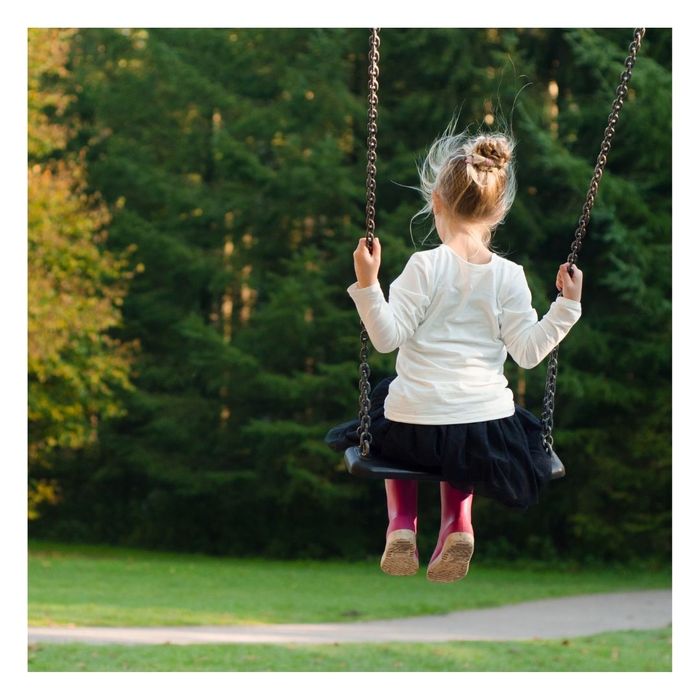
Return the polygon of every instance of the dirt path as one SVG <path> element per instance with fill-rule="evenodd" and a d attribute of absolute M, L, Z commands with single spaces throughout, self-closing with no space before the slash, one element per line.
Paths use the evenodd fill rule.
<path fill-rule="evenodd" d="M 671 590 L 650 590 L 645 591 L 571 597 L 528 602 L 495 608 L 454 612 L 448 614 L 363 622 L 242 626 L 155 627 L 133 628 L 101 627 L 29 627 L 29 643 L 54 643 L 81 642 L 96 644 L 135 644 L 324 643 L 359 642 L 426 642 L 460 640 L 526 640 L 584 636 L 609 631 L 663 628 L 671 623 Z"/>

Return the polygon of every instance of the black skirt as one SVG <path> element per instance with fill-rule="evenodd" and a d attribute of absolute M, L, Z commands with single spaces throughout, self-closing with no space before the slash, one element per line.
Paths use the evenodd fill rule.
<path fill-rule="evenodd" d="M 392 461 L 397 468 L 417 469 L 435 474 L 454 487 L 463 490 L 472 490 L 478 495 L 484 495 L 512 508 L 525 509 L 537 503 L 550 477 L 549 461 L 541 440 L 541 420 L 516 403 L 514 416 L 478 422 L 440 425 L 417 424 L 394 421 L 384 416 L 384 401 L 395 374 L 378 382 L 370 393 L 371 440 L 370 453 Z M 333 427 L 327 433 L 325 441 L 332 449 L 343 452 L 348 446 L 359 445 L 359 418 Z"/>

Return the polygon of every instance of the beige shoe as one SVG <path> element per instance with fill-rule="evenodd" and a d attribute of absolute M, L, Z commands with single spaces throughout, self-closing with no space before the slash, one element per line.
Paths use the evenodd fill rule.
<path fill-rule="evenodd" d="M 417 573 L 419 566 L 418 555 L 416 547 L 416 533 L 409 529 L 397 529 L 387 534 L 385 550 L 381 558 L 380 565 L 383 572 L 390 575 L 399 576 L 412 575 Z"/>
<path fill-rule="evenodd" d="M 474 536 L 467 532 L 453 532 L 447 536 L 440 552 L 429 564 L 426 575 L 429 581 L 446 583 L 460 580 L 466 576 L 474 549 Z"/>

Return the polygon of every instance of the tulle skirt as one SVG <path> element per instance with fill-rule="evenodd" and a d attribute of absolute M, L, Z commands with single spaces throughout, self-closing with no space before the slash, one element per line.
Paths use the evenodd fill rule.
<path fill-rule="evenodd" d="M 394 421 L 384 416 L 384 401 L 395 374 L 378 382 L 373 388 L 370 395 L 371 438 L 370 454 L 390 460 L 396 467 L 424 471 L 436 474 L 456 488 L 463 490 L 472 490 L 478 495 L 484 495 L 512 508 L 525 509 L 537 503 L 551 477 L 548 457 L 541 440 L 541 420 L 516 403 L 514 416 L 478 422 L 441 425 L 416 424 Z M 324 439 L 331 448 L 341 452 L 351 445 L 359 445 L 359 418 L 332 427 Z"/>

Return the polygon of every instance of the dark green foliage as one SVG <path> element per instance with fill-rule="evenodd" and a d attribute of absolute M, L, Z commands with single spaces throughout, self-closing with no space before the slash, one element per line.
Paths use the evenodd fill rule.
<path fill-rule="evenodd" d="M 101 424 L 99 451 L 68 455 L 54 468 L 64 499 L 33 524 L 33 534 L 211 552 L 292 557 L 360 556 L 381 551 L 386 516 L 383 483 L 352 480 L 322 440 L 329 426 L 355 416 L 360 322 L 345 289 L 354 279 L 351 253 L 364 231 L 367 31 L 359 29 L 166 29 L 138 30 L 83 29 L 75 39 L 71 65 L 83 130 L 73 146 L 88 145 L 90 185 L 111 205 L 110 245 L 117 251 L 134 242 L 145 272 L 136 278 L 124 308 L 123 338 L 139 338 L 143 348 L 125 418 Z M 556 449 L 567 465 L 568 477 L 551 486 L 542 504 L 524 516 L 477 498 L 475 521 L 482 554 L 619 559 L 670 556 L 671 402 L 671 30 L 647 31 L 579 261 L 584 273 L 583 317 L 561 347 L 555 427 Z M 492 112 L 500 129 L 511 125 L 517 141 L 518 199 L 495 240 L 499 251 L 526 266 L 536 308 L 544 314 L 555 294 L 556 267 L 567 257 L 633 30 L 528 30 L 382 29 L 377 222 L 385 254 L 380 276 L 384 291 L 428 232 L 429 224 L 408 221 L 423 203 L 406 185 L 417 185 L 415 161 L 459 107 L 462 125 L 477 129 Z M 437 530 L 438 490 L 426 485 L 421 496 L 423 532 Z M 527 374 L 526 405 L 539 413 L 545 362 Z M 374 383 L 393 370 L 393 356 L 371 352 Z M 558 83 L 557 118 L 551 115 L 550 79 Z M 518 370 L 509 359 L 506 371 L 514 386 Z"/>

